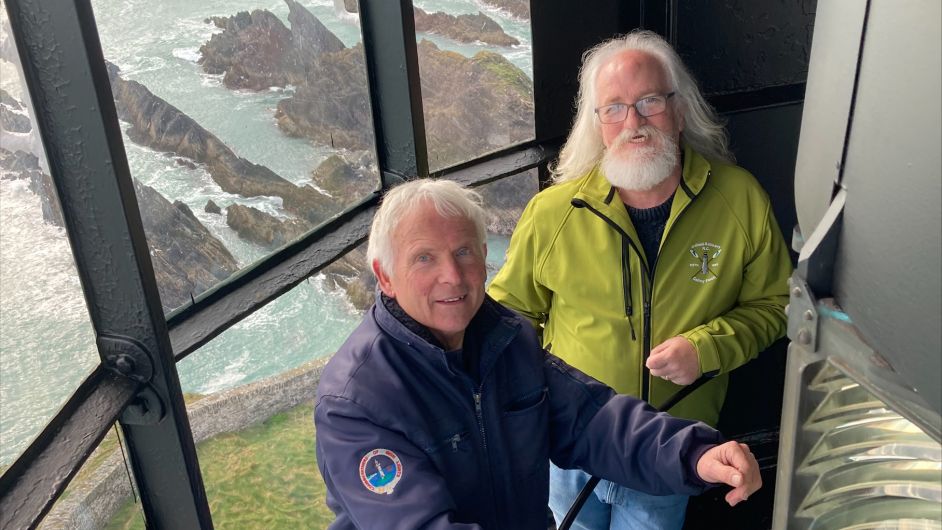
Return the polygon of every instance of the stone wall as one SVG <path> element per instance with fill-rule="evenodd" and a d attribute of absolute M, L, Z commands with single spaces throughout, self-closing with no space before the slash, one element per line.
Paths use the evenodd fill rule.
<path fill-rule="evenodd" d="M 263 421 L 276 414 L 314 400 L 320 375 L 327 361 L 326 357 L 309 362 L 295 369 L 260 381 L 208 396 L 188 405 L 189 421 L 195 442 L 199 443 L 219 434 L 239 431 Z M 73 483 L 65 496 L 61 497 L 39 527 L 45 530 L 91 530 L 105 527 L 113 515 L 132 495 L 126 469 L 120 451 L 113 451 L 92 474 L 80 483 Z"/>

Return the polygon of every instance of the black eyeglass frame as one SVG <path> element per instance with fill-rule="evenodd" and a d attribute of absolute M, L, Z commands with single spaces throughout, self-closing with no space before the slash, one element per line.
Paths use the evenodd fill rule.
<path fill-rule="evenodd" d="M 664 94 L 658 94 L 644 97 L 632 103 L 614 103 L 595 108 L 594 112 L 602 124 L 610 124 L 621 123 L 627 119 L 630 107 L 634 107 L 639 116 L 646 118 L 658 115 L 666 111 L 668 100 L 676 94 L 675 90 Z M 653 98 L 664 98 L 664 108 L 656 112 L 644 114 L 639 106 L 640 103 Z M 611 121 L 603 121 L 602 115 L 599 110 L 610 108 L 622 105 L 625 109 L 624 118 Z"/>

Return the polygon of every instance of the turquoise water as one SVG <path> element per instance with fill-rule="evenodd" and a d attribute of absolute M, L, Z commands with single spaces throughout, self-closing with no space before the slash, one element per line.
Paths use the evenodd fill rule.
<path fill-rule="evenodd" d="M 0 180 L 0 431 L 0 465 L 8 464 L 19 454 L 98 362 L 94 339 L 65 232 L 42 222 L 38 198 L 22 182 Z M 181 109 L 230 146 L 240 156 L 267 167 L 296 184 L 309 182 L 311 170 L 330 153 L 327 149 L 284 136 L 277 128 L 273 116 L 274 107 L 289 89 L 260 92 L 232 91 L 222 86 L 221 77 L 204 74 L 197 63 L 199 47 L 218 29 L 203 20 L 211 16 L 229 16 L 241 10 L 268 9 L 287 23 L 287 5 L 281 1 L 131 1 L 95 0 L 93 4 L 105 58 L 120 67 L 124 78 L 139 81 L 160 97 Z M 308 280 L 210 342 L 177 365 L 184 392 L 211 393 L 266 377 L 334 352 L 360 319 L 341 293 L 330 291 L 320 276 Z M 170 157 L 124 140 L 133 176 L 170 199 L 185 202 L 206 227 L 228 247 L 243 267 L 262 257 L 266 251 L 237 237 L 221 216 L 206 214 L 202 208 L 209 199 L 224 207 L 238 202 L 278 215 L 282 214 L 279 200 L 264 197 L 248 199 L 223 192 L 203 170 L 182 168 Z M 469 0 L 415 1 L 419 8 L 456 14 L 485 11 L 523 44 L 510 48 L 458 44 L 436 36 L 421 35 L 441 47 L 469 56 L 484 49 L 502 53 L 527 73 L 531 73 L 529 25 Z M 301 2 L 349 47 L 361 39 L 355 17 L 335 11 L 332 0 Z M 502 261 L 508 239 L 498 236 L 488 237 L 490 274 Z M 1 81 L 7 90 L 15 75 L 5 62 Z"/>

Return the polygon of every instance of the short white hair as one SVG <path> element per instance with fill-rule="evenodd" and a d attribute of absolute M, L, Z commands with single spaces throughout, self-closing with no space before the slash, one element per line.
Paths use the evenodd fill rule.
<path fill-rule="evenodd" d="M 395 187 L 384 196 L 382 203 L 372 222 L 367 249 L 367 261 L 372 264 L 375 260 L 386 274 L 390 274 L 395 257 L 395 249 L 393 243 L 393 235 L 403 217 L 423 203 L 428 202 L 434 206 L 438 214 L 444 217 L 462 217 L 472 222 L 481 245 L 486 244 L 485 217 L 481 195 L 450 180 L 425 178 L 409 181 Z"/>
<path fill-rule="evenodd" d="M 555 182 L 563 182 L 581 177 L 593 169 L 601 160 L 604 150 L 600 124 L 596 118 L 594 111 L 596 103 L 596 83 L 599 70 L 615 56 L 625 51 L 640 51 L 651 55 L 659 62 L 666 72 L 671 89 L 676 95 L 669 101 L 683 117 L 685 126 L 681 136 L 681 143 L 687 145 L 708 159 L 719 161 L 733 162 L 734 158 L 728 148 L 728 139 L 724 125 L 714 110 L 702 96 L 696 82 L 670 44 L 659 35 L 647 30 L 636 30 L 624 36 L 613 38 L 590 49 L 583 56 L 583 64 L 579 74 L 580 84 L 576 103 L 577 112 L 571 132 L 560 152 L 559 161 L 552 170 Z"/>

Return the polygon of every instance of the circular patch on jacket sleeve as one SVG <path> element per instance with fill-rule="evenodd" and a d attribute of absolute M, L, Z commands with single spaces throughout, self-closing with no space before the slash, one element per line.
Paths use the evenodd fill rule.
<path fill-rule="evenodd" d="M 362 483 L 368 490 L 378 494 L 392 494 L 395 487 L 403 475 L 403 466 L 398 456 L 392 450 L 378 448 L 370 451 L 363 456 L 359 464 L 359 475 Z"/>

